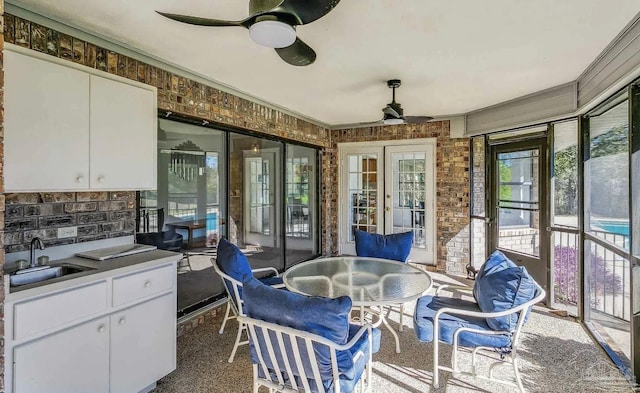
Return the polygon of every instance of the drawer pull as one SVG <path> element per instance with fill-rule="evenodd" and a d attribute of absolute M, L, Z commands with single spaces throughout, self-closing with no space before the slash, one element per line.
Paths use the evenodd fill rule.
<path fill-rule="evenodd" d="M 76 182 L 78 183 L 82 183 L 84 180 L 85 179 L 81 176 L 79 176 L 76 178 Z"/>
<path fill-rule="evenodd" d="M 125 325 L 126 323 L 126 319 L 125 317 L 121 317 L 118 322 L 120 326 L 121 325 Z"/>
<path fill-rule="evenodd" d="M 151 282 L 152 281 L 148 280 L 144 282 L 144 287 L 146 288 L 150 288 L 151 286 Z"/>
<path fill-rule="evenodd" d="M 104 325 L 102 323 L 100 326 L 99 324 L 97 331 L 100 333 L 104 333 L 106 329 Z"/>

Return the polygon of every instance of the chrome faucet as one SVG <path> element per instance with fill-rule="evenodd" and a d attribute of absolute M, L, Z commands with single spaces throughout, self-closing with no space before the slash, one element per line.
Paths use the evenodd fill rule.
<path fill-rule="evenodd" d="M 43 243 L 41 238 L 37 237 L 35 237 L 31 240 L 30 247 L 30 268 L 37 267 L 37 262 L 35 256 L 35 247 L 37 247 L 41 250 L 45 249 L 44 243 Z"/>

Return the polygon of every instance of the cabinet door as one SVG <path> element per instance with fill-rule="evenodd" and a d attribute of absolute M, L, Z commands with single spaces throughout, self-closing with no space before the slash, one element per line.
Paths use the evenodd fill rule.
<path fill-rule="evenodd" d="M 176 314 L 175 293 L 171 293 L 113 314 L 111 318 L 111 357 L 110 361 L 111 377 L 111 392 L 137 392 L 153 383 L 175 369 L 176 365 Z"/>
<path fill-rule="evenodd" d="M 4 63 L 5 79 L 4 93 L 5 105 L 5 145 L 4 158 L 5 191 L 76 190 L 88 188 L 89 162 L 88 150 L 89 142 L 89 75 L 78 70 L 10 51 L 5 51 Z"/>
<path fill-rule="evenodd" d="M 88 392 L 97 393 L 109 393 L 109 317 L 103 317 L 20 346 L 14 348 L 14 393 L 84 393 Z"/>
<path fill-rule="evenodd" d="M 91 75 L 90 162 L 91 189 L 124 190 L 156 189 L 156 165 L 157 121 L 156 98 L 154 91 L 97 76 Z"/>

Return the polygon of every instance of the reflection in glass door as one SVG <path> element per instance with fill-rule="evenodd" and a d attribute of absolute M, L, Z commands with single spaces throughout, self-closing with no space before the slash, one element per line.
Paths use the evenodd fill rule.
<path fill-rule="evenodd" d="M 346 149 L 341 152 L 340 160 L 342 169 L 340 174 L 341 180 L 339 195 L 343 195 L 340 207 L 339 251 L 343 254 L 355 255 L 354 228 L 372 233 L 382 233 L 384 228 L 380 225 L 378 218 L 381 217 L 383 211 L 379 202 L 379 196 L 382 192 L 382 183 L 377 182 L 383 170 L 381 157 L 384 149 L 376 147 L 355 147 Z"/>
<path fill-rule="evenodd" d="M 546 232 L 541 232 L 540 228 L 546 228 L 546 193 L 542 192 L 544 175 L 544 146 L 547 139 L 540 138 L 527 141 L 493 145 L 492 163 L 493 187 L 492 191 L 494 215 L 491 219 L 494 224 L 492 230 L 491 249 L 499 249 L 517 264 L 525 266 L 539 284 L 545 288 L 548 288 L 549 273 L 546 242 Z"/>
<path fill-rule="evenodd" d="M 318 235 L 317 224 L 318 220 L 317 197 L 317 184 L 315 180 L 317 171 L 318 154 L 316 150 L 311 148 L 286 144 L 285 196 L 286 260 L 286 267 L 311 258 L 318 253 Z"/>
<path fill-rule="evenodd" d="M 263 150 L 256 156 L 249 156 L 245 157 L 245 188 L 247 191 L 245 195 L 247 210 L 245 226 L 246 230 L 245 239 L 248 244 L 271 247 L 275 246 L 276 237 L 274 236 L 276 223 L 274 217 L 274 211 L 276 202 L 275 191 L 276 189 L 275 178 L 272 174 L 275 172 L 276 152 Z"/>

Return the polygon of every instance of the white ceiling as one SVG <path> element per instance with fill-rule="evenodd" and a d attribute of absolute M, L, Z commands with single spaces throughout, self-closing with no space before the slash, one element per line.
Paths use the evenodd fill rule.
<path fill-rule="evenodd" d="M 373 0 L 342 0 L 333 11 L 317 21 L 297 28 L 298 36 L 317 52 L 317 61 L 308 67 L 293 67 L 283 62 L 272 49 L 261 47 L 251 41 L 245 28 L 237 27 L 198 27 L 175 22 L 156 14 L 154 10 L 220 19 L 242 19 L 248 15 L 248 0 L 14 0 L 10 2 L 53 19 L 134 47 L 141 52 L 167 61 L 302 116 L 330 126 L 380 120 L 382 107 L 391 101 L 391 91 L 386 86 L 386 79 L 401 78 L 404 84 L 397 92 L 397 100 L 403 105 L 406 115 L 442 116 L 465 113 L 557 85 L 575 80 L 640 10 L 640 0 Z"/>

